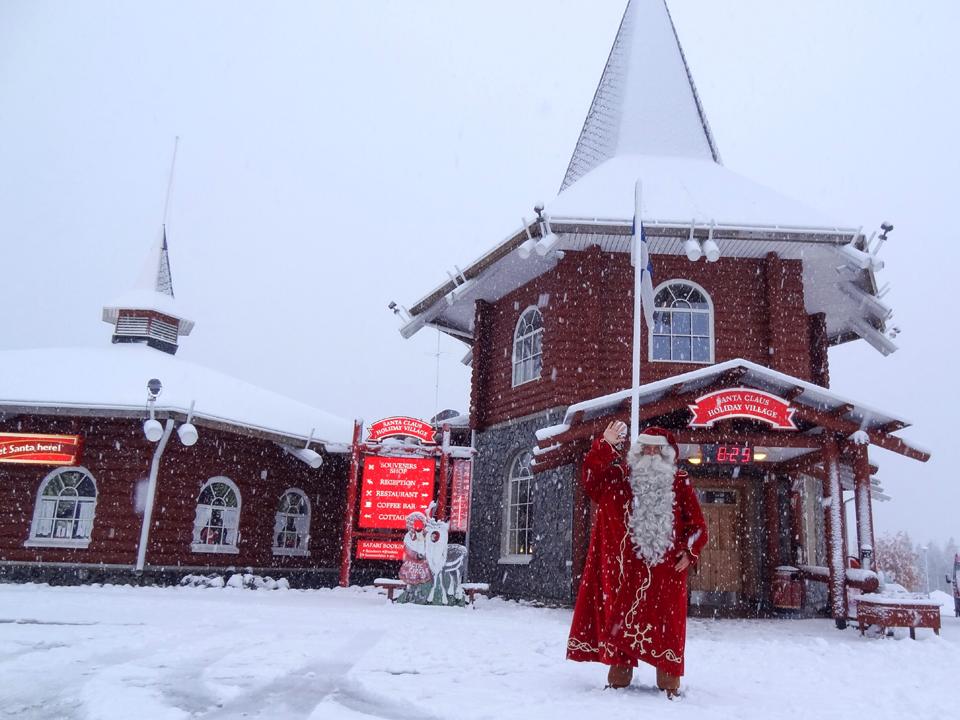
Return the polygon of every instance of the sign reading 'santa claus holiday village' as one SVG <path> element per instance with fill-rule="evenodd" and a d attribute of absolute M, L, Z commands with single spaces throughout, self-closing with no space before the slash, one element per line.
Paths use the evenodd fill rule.
<path fill-rule="evenodd" d="M 403 416 L 397 416 L 388 418 L 372 423 L 369 429 L 368 441 L 377 442 L 385 438 L 401 436 L 417 438 L 425 444 L 435 444 L 435 430 L 430 424 L 415 418 Z"/>
<path fill-rule="evenodd" d="M 81 437 L 71 435 L 20 434 L 0 433 L 0 463 L 63 465 L 71 466 L 79 464 L 81 444 Z"/>
<path fill-rule="evenodd" d="M 776 429 L 797 430 L 792 418 L 795 411 L 787 400 L 763 391 L 747 388 L 730 388 L 716 391 L 698 398 L 695 403 L 689 406 L 693 416 L 689 427 L 709 427 L 718 421 L 733 418 L 746 418 L 764 422 Z"/>

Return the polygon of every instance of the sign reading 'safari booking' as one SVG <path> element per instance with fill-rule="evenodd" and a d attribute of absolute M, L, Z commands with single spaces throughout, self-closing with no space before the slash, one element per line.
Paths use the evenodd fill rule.
<path fill-rule="evenodd" d="M 73 466 L 79 464 L 81 447 L 81 436 L 67 435 L 25 434 L 0 433 L 0 463 L 59 465 Z"/>

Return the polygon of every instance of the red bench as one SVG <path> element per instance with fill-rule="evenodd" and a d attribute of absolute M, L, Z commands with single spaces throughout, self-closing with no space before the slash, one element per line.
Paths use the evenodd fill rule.
<path fill-rule="evenodd" d="M 857 621 L 862 636 L 867 626 L 876 624 L 883 630 L 890 627 L 908 627 L 911 639 L 915 639 L 915 628 L 920 627 L 931 628 L 938 636 L 941 625 L 940 608 L 934 601 L 903 599 L 864 595 L 857 599 Z"/>
<path fill-rule="evenodd" d="M 374 587 L 386 590 L 388 600 L 394 601 L 394 593 L 405 589 L 406 585 L 404 581 L 398 579 L 384 578 L 376 578 L 373 583 Z M 461 587 L 467 597 L 470 604 L 473 604 L 477 595 L 490 596 L 489 585 L 486 583 L 462 583 Z"/>

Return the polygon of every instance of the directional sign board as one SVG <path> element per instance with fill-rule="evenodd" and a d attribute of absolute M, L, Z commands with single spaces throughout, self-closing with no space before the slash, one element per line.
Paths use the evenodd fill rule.
<path fill-rule="evenodd" d="M 364 459 L 360 503 L 359 528 L 404 529 L 407 515 L 415 511 L 422 511 L 433 501 L 436 468 L 435 460 L 431 458 L 406 458 L 369 456 Z"/>

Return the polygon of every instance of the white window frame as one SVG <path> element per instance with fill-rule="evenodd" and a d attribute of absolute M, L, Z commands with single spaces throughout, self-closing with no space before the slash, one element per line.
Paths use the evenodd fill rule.
<path fill-rule="evenodd" d="M 310 501 L 305 492 L 298 488 L 289 488 L 281 494 L 275 514 L 272 541 L 272 549 L 273 555 L 282 556 L 310 556 L 309 544 L 311 537 L 310 533 L 311 511 Z M 278 534 L 292 532 L 285 529 L 289 518 L 294 518 L 295 524 L 297 519 L 302 519 L 303 530 L 295 530 L 298 536 L 302 536 L 300 547 L 287 547 L 277 545 Z M 282 512 L 280 508 L 285 498 L 291 494 L 300 496 L 306 509 L 305 514 L 295 514 Z"/>
<path fill-rule="evenodd" d="M 191 544 L 191 550 L 198 553 L 239 554 L 240 531 L 240 515 L 242 507 L 242 497 L 238 487 L 231 479 L 225 476 L 217 476 L 209 479 L 203 484 L 197 496 L 195 517 L 193 527 L 193 538 Z M 218 510 L 223 511 L 231 511 L 236 520 L 235 525 L 231 526 L 225 523 L 221 526 L 215 526 L 222 528 L 225 534 L 233 531 L 232 543 L 219 543 L 215 544 L 199 542 L 199 537 L 205 528 L 216 527 L 209 524 L 212 513 Z M 201 504 L 199 501 L 205 490 L 214 483 L 222 483 L 228 486 L 233 491 L 237 503 L 235 508 L 224 505 L 211 504 Z"/>
<path fill-rule="evenodd" d="M 512 388 L 520 385 L 540 379 L 542 372 L 544 321 L 542 312 L 537 305 L 531 305 L 522 312 L 515 326 L 511 358 L 512 364 Z M 524 341 L 530 339 L 532 344 L 536 343 L 537 335 L 539 338 L 540 352 L 531 352 L 527 355 L 523 355 Z M 533 325 L 532 315 L 539 317 L 539 327 L 532 330 L 524 330 L 525 327 Z M 539 368 L 534 373 L 537 358 L 540 362 Z M 518 358 L 518 349 L 520 354 Z"/>
<path fill-rule="evenodd" d="M 706 300 L 708 306 L 708 310 L 689 309 L 692 314 L 706 314 L 708 318 L 708 333 L 709 357 L 705 360 L 687 360 L 654 358 L 654 328 L 656 322 L 648 326 L 647 340 L 648 350 L 648 360 L 652 362 L 675 363 L 710 365 L 715 363 L 715 314 L 713 301 L 709 293 L 700 285 L 692 281 L 678 278 L 674 278 L 658 284 L 653 293 L 654 299 L 664 289 L 672 285 L 683 285 L 700 292 Z M 671 312 L 674 308 L 662 308 L 655 305 L 653 309 L 654 316 L 657 312 Z M 693 351 L 692 344 L 692 337 L 703 337 L 694 334 L 691 322 L 691 356 Z"/>
<path fill-rule="evenodd" d="M 99 493 L 95 477 L 87 468 L 80 466 L 61 466 L 53 470 L 44 477 L 39 486 L 36 497 L 34 511 L 31 522 L 29 538 L 24 542 L 24 547 L 51 547 L 81 549 L 87 549 L 91 541 L 95 518 L 97 499 Z M 54 502 L 54 515 L 49 518 L 40 514 L 46 503 L 50 503 L 50 498 L 44 499 L 43 492 L 49 483 L 60 475 L 69 472 L 75 472 L 85 475 L 94 485 L 94 494 L 93 498 L 76 496 L 81 513 L 86 513 L 87 517 L 75 516 L 70 522 L 75 525 L 81 522 L 89 522 L 89 532 L 86 537 L 74 538 L 37 536 L 41 521 L 45 519 L 53 520 L 52 527 L 56 526 L 56 509 L 60 496 Z"/>
<path fill-rule="evenodd" d="M 502 527 L 501 525 L 501 551 L 500 564 L 529 564 L 533 557 L 532 539 L 533 541 L 532 512 L 533 474 L 530 465 L 534 456 L 528 449 L 515 454 L 508 467 L 504 487 Z M 513 507 L 526 507 L 526 525 L 522 527 L 513 521 Z M 527 536 L 526 542 L 527 552 L 518 552 L 519 541 L 514 541 L 514 533 L 524 531 Z M 518 500 L 525 484 L 527 502 L 523 503 L 513 501 L 516 496 Z"/>

